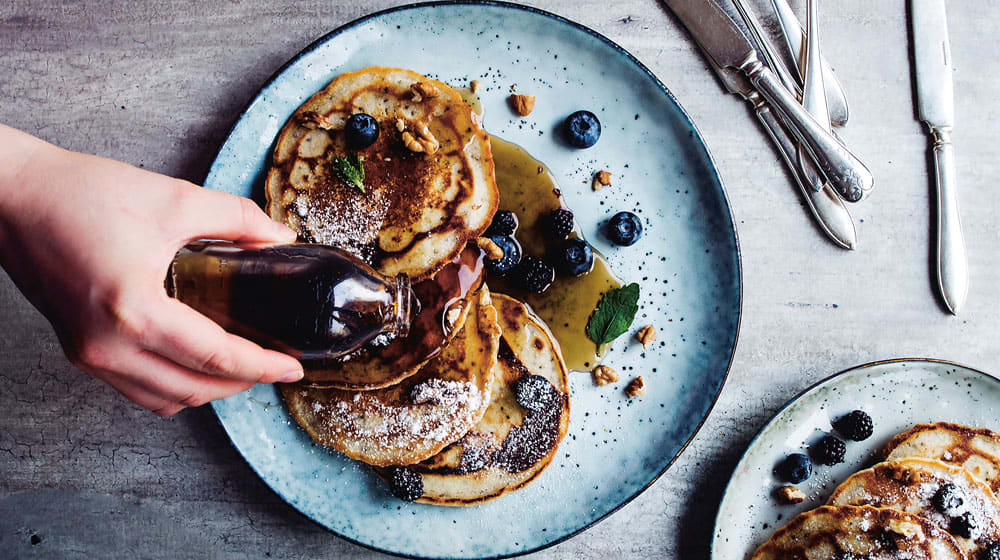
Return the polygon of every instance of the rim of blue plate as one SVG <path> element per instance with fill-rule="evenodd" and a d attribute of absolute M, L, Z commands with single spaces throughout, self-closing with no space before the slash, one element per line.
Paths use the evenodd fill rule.
<path fill-rule="evenodd" d="M 733 469 L 725 488 L 714 520 L 710 548 L 710 558 L 715 558 L 715 536 L 719 521 L 719 517 L 722 513 L 722 505 L 729 493 L 733 480 L 733 476 L 745 459 L 747 454 L 756 444 L 764 432 L 790 407 L 806 395 L 841 376 L 879 366 L 897 363 L 930 363 L 958 367 L 976 373 L 1000 384 L 1000 379 L 982 370 L 948 360 L 933 358 L 893 358 L 870 362 L 844 369 L 814 383 L 801 391 L 789 400 L 768 419 L 747 445 Z"/>
<path fill-rule="evenodd" d="M 576 530 L 536 547 L 508 554 L 481 557 L 481 560 L 497 560 L 531 554 L 557 545 L 587 530 L 611 516 L 647 490 L 677 461 L 700 431 L 714 409 L 729 377 L 738 343 L 742 319 L 743 285 L 742 256 L 732 208 L 716 163 L 698 128 L 673 94 L 659 78 L 632 54 L 604 35 L 586 26 L 542 9 L 499 0 L 435 0 L 427 2 L 418 2 L 388 8 L 363 16 L 344 24 L 321 36 L 305 47 L 280 67 L 261 85 L 244 106 L 231 126 L 220 149 L 243 119 L 259 95 L 297 61 L 343 32 L 385 15 L 404 11 L 442 6 L 485 6 L 524 11 L 545 17 L 584 32 L 604 43 L 642 71 L 667 97 L 680 113 L 694 134 L 693 138 L 710 165 L 730 221 L 733 225 L 732 236 L 736 259 L 737 287 L 737 314 L 733 343 L 719 387 L 704 415 L 683 445 L 654 477 L 629 497 L 604 514 Z M 216 420 L 229 437 L 230 444 L 268 488 L 300 515 L 345 541 L 370 550 L 402 558 L 421 559 L 429 557 L 392 551 L 359 541 L 327 527 L 295 507 L 280 493 L 273 489 L 236 446 L 224 423 L 216 412 Z M 216 165 L 217 156 L 206 175 L 211 175 Z"/>

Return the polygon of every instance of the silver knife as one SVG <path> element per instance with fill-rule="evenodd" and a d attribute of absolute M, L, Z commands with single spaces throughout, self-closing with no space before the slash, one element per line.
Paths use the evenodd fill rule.
<path fill-rule="evenodd" d="M 804 34 L 802 25 L 786 0 L 771 0 L 785 39 L 787 47 L 800 72 L 802 68 L 803 54 Z M 843 127 L 848 123 L 849 111 L 847 100 L 842 85 L 825 57 L 821 56 L 820 63 L 824 82 L 831 121 L 834 126 Z"/>
<path fill-rule="evenodd" d="M 937 199 L 937 266 L 938 286 L 946 307 L 956 315 L 966 301 L 969 280 L 967 257 L 959 213 L 956 189 L 956 177 L 951 133 L 954 122 L 954 99 L 951 52 L 948 38 L 944 0 L 910 0 L 911 20 L 919 118 L 928 125 L 933 144 L 936 173 Z"/>
<path fill-rule="evenodd" d="M 719 67 L 733 67 L 745 74 L 754 87 L 780 115 L 791 131 L 806 148 L 831 184 L 847 200 L 859 200 L 863 192 L 870 189 L 874 182 L 871 172 L 829 132 L 825 130 L 808 114 L 768 68 L 761 63 L 755 50 L 729 17 L 712 0 L 664 0 L 686 26 L 693 36 Z"/>
<path fill-rule="evenodd" d="M 793 175 L 805 200 L 822 231 L 839 246 L 846 249 L 854 249 L 857 244 L 857 236 L 854 222 L 845 204 L 828 184 L 818 192 L 809 187 L 796 158 L 797 144 L 784 128 L 778 118 L 770 109 L 764 100 L 753 88 L 747 79 L 737 70 L 730 68 L 719 68 L 709 56 L 710 64 L 730 92 L 740 95 L 750 103 L 756 115 L 767 131 L 769 136 L 779 150 L 786 165 Z"/>

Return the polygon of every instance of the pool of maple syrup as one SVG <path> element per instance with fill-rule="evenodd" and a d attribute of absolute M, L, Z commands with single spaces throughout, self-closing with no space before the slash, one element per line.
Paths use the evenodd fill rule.
<path fill-rule="evenodd" d="M 587 371 L 598 364 L 606 350 L 601 351 L 585 332 L 586 325 L 598 302 L 605 293 L 623 285 L 610 269 L 604 257 L 594 250 L 594 267 L 590 272 L 579 277 L 557 275 L 552 285 L 542 294 L 527 293 L 500 279 L 489 277 L 487 283 L 491 290 L 506 293 L 529 304 L 535 312 L 549 327 L 559 344 L 567 367 L 572 370 Z M 518 216 L 519 224 L 515 237 L 523 247 L 523 254 L 544 257 L 550 249 L 546 239 L 552 236 L 542 230 L 541 219 L 552 211 L 566 206 L 554 177 L 547 167 L 522 148 L 492 135 L 491 145 L 496 168 L 496 177 L 500 195 L 499 210 L 510 210 Z M 572 236 L 583 238 L 582 233 L 577 225 Z"/>

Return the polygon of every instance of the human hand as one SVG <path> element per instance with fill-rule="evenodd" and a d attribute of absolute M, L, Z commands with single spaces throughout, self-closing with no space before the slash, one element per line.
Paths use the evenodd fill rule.
<path fill-rule="evenodd" d="M 102 380 L 139 405 L 163 416 L 246 390 L 254 384 L 299 380 L 303 367 L 291 356 L 268 350 L 230 333 L 184 304 L 167 296 L 163 283 L 170 262 L 180 247 L 197 238 L 289 243 L 295 239 L 294 232 L 267 217 L 252 201 L 99 157 L 64 150 L 0 124 L 0 254 L 0 263 L 24 294 L 50 320 L 71 363 Z"/>

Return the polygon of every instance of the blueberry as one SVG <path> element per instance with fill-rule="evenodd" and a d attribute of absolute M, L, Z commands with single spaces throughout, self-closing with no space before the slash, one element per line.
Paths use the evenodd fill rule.
<path fill-rule="evenodd" d="M 517 216 L 512 211 L 502 210 L 495 213 L 492 222 L 484 234 L 487 237 L 492 237 L 498 235 L 513 236 L 519 224 Z"/>
<path fill-rule="evenodd" d="M 873 425 L 872 418 L 865 412 L 861 410 L 855 410 L 834 421 L 833 426 L 847 439 L 857 441 L 863 441 L 872 435 L 873 431 Z"/>
<path fill-rule="evenodd" d="M 789 455 L 775 467 L 774 471 L 777 477 L 783 481 L 795 484 L 805 481 L 811 476 L 812 462 L 808 456 L 800 453 L 794 453 Z"/>
<path fill-rule="evenodd" d="M 572 238 L 564 241 L 555 252 L 551 259 L 552 263 L 559 272 L 568 276 L 581 276 L 591 271 L 594 263 L 594 257 L 592 249 L 586 241 L 578 238 Z"/>
<path fill-rule="evenodd" d="M 823 465 L 835 465 L 844 462 L 846 450 L 846 445 L 842 440 L 830 435 L 826 435 L 814 445 L 810 449 L 810 453 L 816 462 Z"/>
<path fill-rule="evenodd" d="M 527 291 L 535 293 L 541 293 L 548 289 L 554 280 L 554 269 L 540 258 L 532 256 L 526 256 L 522 260 L 513 273 L 517 282 L 521 288 Z"/>
<path fill-rule="evenodd" d="M 486 259 L 484 265 L 488 272 L 497 276 L 503 276 L 521 262 L 522 258 L 522 248 L 515 238 L 508 235 L 496 235 L 489 238 L 503 251 L 504 255 L 499 259 Z"/>
<path fill-rule="evenodd" d="M 932 498 L 932 504 L 935 509 L 941 513 L 948 516 L 953 516 L 957 514 L 959 509 L 964 503 L 964 499 L 962 491 L 955 484 L 949 483 L 941 486 Z"/>
<path fill-rule="evenodd" d="M 556 391 L 550 382 L 544 377 L 532 374 L 527 374 L 517 379 L 512 388 L 516 402 L 523 408 L 532 412 L 539 412 L 549 407 L 555 399 L 556 395 Z"/>
<path fill-rule="evenodd" d="M 560 208 L 553 211 L 543 218 L 543 223 L 544 229 L 558 240 L 566 239 L 572 232 L 574 225 L 574 215 L 572 211 L 564 208 Z"/>
<path fill-rule="evenodd" d="M 392 467 L 389 472 L 390 478 L 389 483 L 392 494 L 401 499 L 407 501 L 414 501 L 423 496 L 423 484 L 421 475 L 414 471 L 405 467 Z"/>
<path fill-rule="evenodd" d="M 365 149 L 375 143 L 379 135 L 379 126 L 376 120 L 369 115 L 362 113 L 357 113 L 350 116 L 347 120 L 345 126 L 345 137 L 348 148 L 355 150 Z"/>
<path fill-rule="evenodd" d="M 952 519 L 949 528 L 948 532 L 954 535 L 962 537 L 966 539 L 971 539 L 978 534 L 978 523 L 970 511 Z"/>
<path fill-rule="evenodd" d="M 581 110 L 573 113 L 566 118 L 563 127 L 563 131 L 566 141 L 572 146 L 576 148 L 588 148 L 597 143 L 601 133 L 601 125 L 597 117 L 592 112 Z"/>
<path fill-rule="evenodd" d="M 608 238 L 614 243 L 621 246 L 630 246 L 637 242 L 641 236 L 643 228 L 641 220 L 636 214 L 626 211 L 615 214 L 607 223 L 605 227 L 605 231 Z"/>

